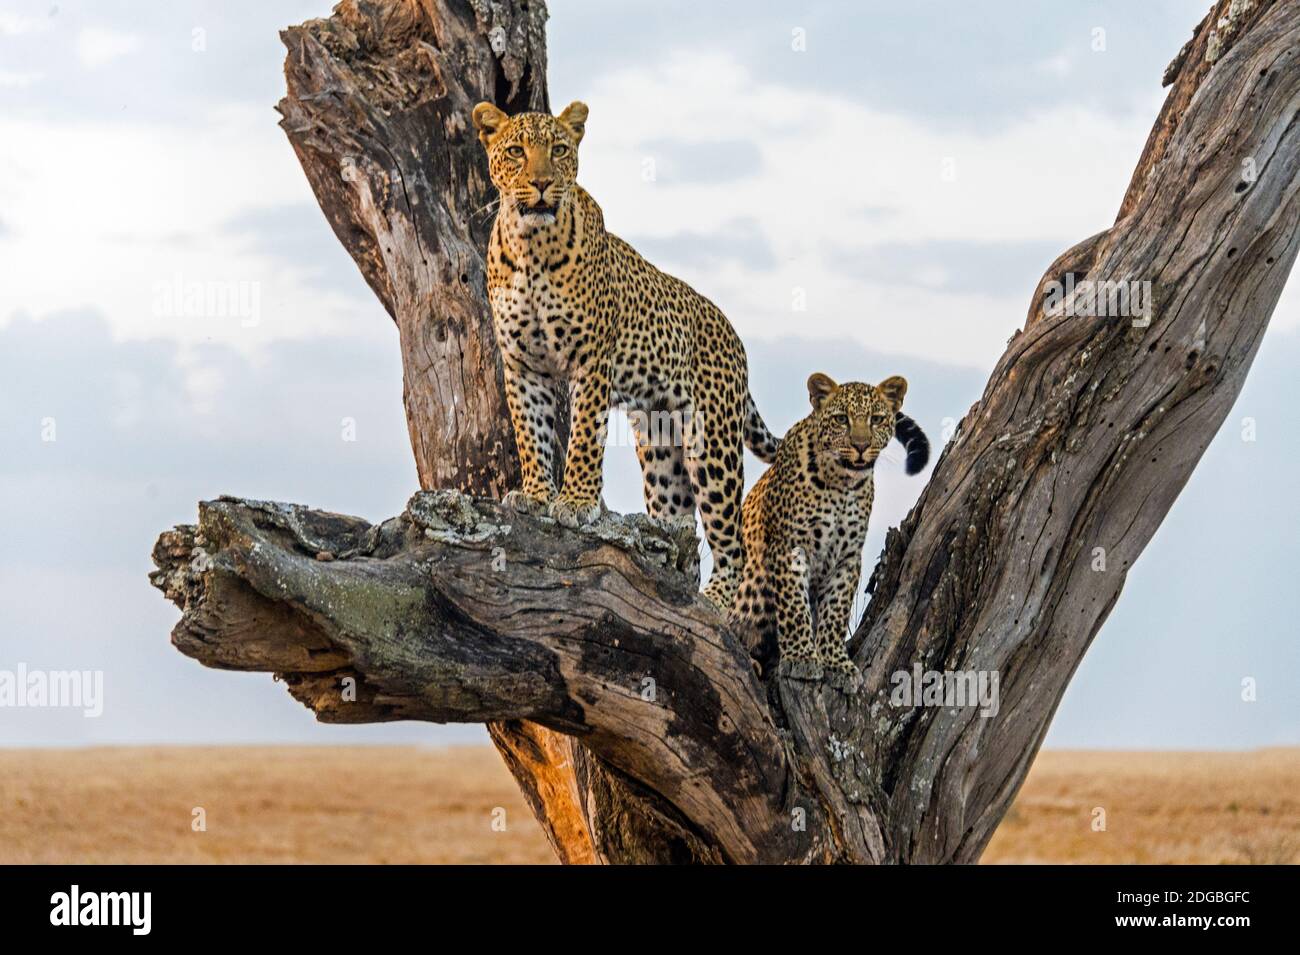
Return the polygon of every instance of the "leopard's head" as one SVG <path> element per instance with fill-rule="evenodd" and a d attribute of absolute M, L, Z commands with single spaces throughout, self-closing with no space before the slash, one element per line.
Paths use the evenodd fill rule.
<path fill-rule="evenodd" d="M 538 223 L 553 222 L 556 214 L 570 196 L 578 172 L 578 147 L 584 133 L 589 108 L 581 102 L 573 102 L 558 116 L 532 112 L 509 116 L 491 103 L 481 102 L 473 109 L 473 121 L 487 153 L 490 177 L 501 197 L 501 214 L 517 215 Z"/>
<path fill-rule="evenodd" d="M 860 476 L 872 468 L 877 458 L 895 435 L 896 416 L 901 408 L 908 384 L 904 378 L 895 375 L 874 386 L 860 382 L 838 384 L 826 374 L 816 373 L 808 379 L 808 390 L 813 409 L 815 449 L 820 462 L 836 473 Z"/>

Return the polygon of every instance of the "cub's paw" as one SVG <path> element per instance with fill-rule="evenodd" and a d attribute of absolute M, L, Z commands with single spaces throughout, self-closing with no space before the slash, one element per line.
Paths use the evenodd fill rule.
<path fill-rule="evenodd" d="M 863 684 L 863 678 L 861 674 L 851 661 L 846 659 L 833 664 L 826 664 L 825 669 L 825 679 L 827 684 L 837 688 L 848 694 L 856 694 Z"/>
<path fill-rule="evenodd" d="M 600 515 L 601 507 L 599 499 L 592 501 L 571 498 L 562 494 L 549 504 L 548 514 L 560 524 L 567 527 L 576 528 L 591 523 Z"/>
<path fill-rule="evenodd" d="M 503 505 L 518 512 L 530 514 L 540 514 L 545 512 L 549 502 L 546 497 L 530 494 L 521 489 L 509 491 L 503 498 Z"/>
<path fill-rule="evenodd" d="M 778 664 L 778 676 L 791 679 L 814 681 L 822 680 L 824 676 L 824 668 L 814 657 L 783 657 Z"/>

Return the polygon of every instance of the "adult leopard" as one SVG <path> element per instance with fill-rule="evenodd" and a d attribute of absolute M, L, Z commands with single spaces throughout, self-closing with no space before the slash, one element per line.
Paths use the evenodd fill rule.
<path fill-rule="evenodd" d="M 600 512 L 608 410 L 616 404 L 626 408 L 636 433 L 647 511 L 657 517 L 692 516 L 698 507 L 715 566 L 704 594 L 725 611 L 730 607 L 745 560 L 740 524 L 743 487 L 743 443 L 765 462 L 773 459 L 778 443 L 765 426 L 749 394 L 745 349 L 721 310 L 685 283 L 655 268 L 624 241 L 606 231 L 600 206 L 576 181 L 579 149 L 589 112 L 581 102 L 571 103 L 558 117 L 536 112 L 509 116 L 489 102 L 477 105 L 472 114 L 500 200 L 487 254 L 487 285 L 504 371 L 506 393 L 522 466 L 522 487 L 507 494 L 506 503 L 526 512 L 545 512 L 569 527 L 593 520 Z M 569 391 L 571 424 L 561 490 L 555 481 L 556 418 L 565 386 Z"/>

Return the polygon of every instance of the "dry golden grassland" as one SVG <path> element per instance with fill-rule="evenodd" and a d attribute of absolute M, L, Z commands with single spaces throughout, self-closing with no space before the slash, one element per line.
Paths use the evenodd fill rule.
<path fill-rule="evenodd" d="M 551 851 L 494 750 L 487 747 L 428 749 L 409 747 L 145 747 L 0 751 L 0 863 L 551 863 Z M 1242 863 L 1295 862 L 1300 851 L 1300 748 L 1235 753 L 1044 752 L 1039 756 L 1019 797 L 985 854 L 984 862 Z M 1105 810 L 1105 831 L 1093 831 L 1095 809 Z M 202 808 L 207 831 L 194 831 L 195 809 Z"/>

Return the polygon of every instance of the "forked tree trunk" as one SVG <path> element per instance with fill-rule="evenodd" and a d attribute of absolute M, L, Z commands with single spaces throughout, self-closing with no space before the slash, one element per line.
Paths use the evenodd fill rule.
<path fill-rule="evenodd" d="M 323 721 L 484 721 L 563 861 L 832 862 L 975 862 L 1025 777 L 1067 683 L 1141 553 L 1233 404 L 1296 255 L 1300 197 L 1300 0 L 1219 2 L 1169 69 L 1170 92 L 1112 227 L 1062 254 L 1036 290 L 1024 331 L 1017 333 L 902 527 L 891 532 L 870 584 L 875 594 L 850 647 L 867 680 L 856 696 L 816 682 L 758 680 L 737 637 L 696 593 L 693 535 L 645 519 L 611 516 L 580 532 L 503 511 L 493 502 L 518 476 L 484 295 L 483 264 L 492 197 L 467 115 L 480 98 L 515 110 L 546 107 L 543 3 L 348 0 L 331 17 L 288 30 L 283 125 L 332 225 L 397 323 L 403 352 L 407 414 L 422 487 L 404 514 L 379 526 L 299 507 L 225 499 L 200 505 L 200 522 L 161 535 L 153 581 L 185 610 L 172 642 L 206 665 L 276 672 Z M 923 670 L 997 673 L 1001 696 L 994 716 L 973 707 L 900 706 L 890 699 L 894 674 Z M 1149 283 L 1155 302 L 1148 320 L 1048 312 L 1042 303 L 1068 272 L 1076 281 Z"/>

